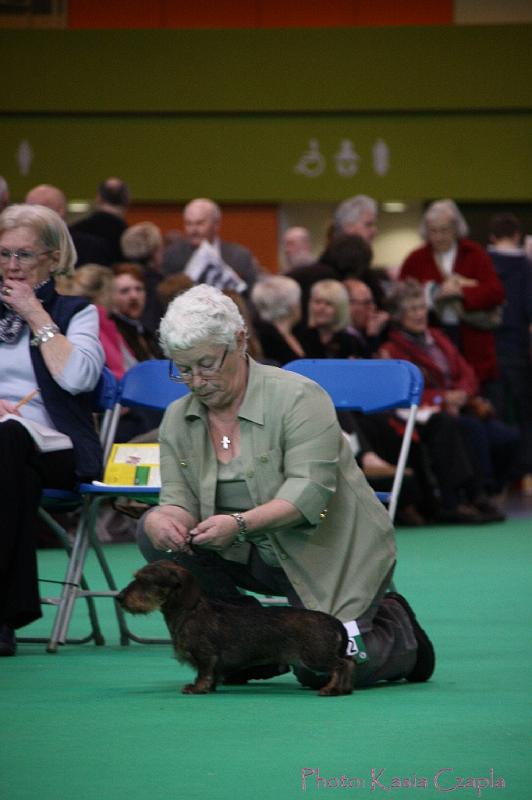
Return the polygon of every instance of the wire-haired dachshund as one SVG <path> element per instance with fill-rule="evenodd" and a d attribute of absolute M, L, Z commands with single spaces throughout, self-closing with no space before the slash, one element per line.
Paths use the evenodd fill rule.
<path fill-rule="evenodd" d="M 289 607 L 236 606 L 220 601 L 207 599 L 196 578 L 187 570 L 170 561 L 159 561 L 147 565 L 136 572 L 133 581 L 116 597 L 122 607 L 133 614 L 146 614 L 158 609 L 162 611 L 173 641 L 174 650 L 178 659 L 191 665 L 198 671 L 194 683 L 185 685 L 182 691 L 186 694 L 202 694 L 215 691 L 217 683 L 227 675 L 243 667 L 275 663 L 305 666 L 314 671 L 331 674 L 329 681 L 318 693 L 323 696 L 351 694 L 354 661 L 346 656 L 347 634 L 341 622 L 326 613 Z"/>

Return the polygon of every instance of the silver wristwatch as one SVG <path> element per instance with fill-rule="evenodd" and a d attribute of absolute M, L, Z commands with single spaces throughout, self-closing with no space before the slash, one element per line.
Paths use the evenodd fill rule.
<path fill-rule="evenodd" d="M 61 332 L 59 327 L 55 324 L 49 324 L 43 326 L 36 331 L 33 337 L 30 341 L 30 346 L 39 346 L 53 338 L 57 334 Z"/>
<path fill-rule="evenodd" d="M 235 512 L 230 514 L 236 521 L 238 525 L 238 533 L 236 539 L 237 542 L 242 542 L 246 541 L 246 535 L 248 531 L 247 525 L 245 520 L 243 516 L 240 512 Z"/>

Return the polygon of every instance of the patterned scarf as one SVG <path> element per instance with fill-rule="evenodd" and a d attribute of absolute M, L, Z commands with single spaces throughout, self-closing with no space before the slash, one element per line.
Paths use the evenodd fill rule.
<path fill-rule="evenodd" d="M 23 331 L 26 324 L 26 320 L 2 301 L 0 301 L 0 341 L 9 344 L 15 344 L 19 339 Z M 35 294 L 42 304 L 48 298 L 51 290 L 53 291 L 54 284 L 52 279 L 48 278 L 34 287 Z"/>

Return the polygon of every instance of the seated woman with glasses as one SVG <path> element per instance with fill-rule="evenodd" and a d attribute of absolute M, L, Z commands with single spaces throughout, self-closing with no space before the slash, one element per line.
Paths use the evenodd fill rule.
<path fill-rule="evenodd" d="M 193 572 L 209 596 L 235 604 L 259 602 L 242 589 L 284 596 L 292 604 L 331 613 L 345 623 L 357 623 L 363 637 L 367 659 L 357 667 L 357 685 L 404 678 L 411 681 L 426 681 L 434 668 L 433 648 L 403 596 L 387 593 L 396 558 L 393 529 L 388 514 L 366 482 L 339 427 L 330 397 L 315 382 L 276 367 L 258 364 L 247 355 L 245 323 L 234 302 L 212 287 L 201 285 L 182 294 L 170 304 L 160 328 L 162 347 L 177 367 L 172 373 L 186 383 L 191 392 L 167 408 L 160 430 L 162 488 L 159 507 L 149 510 L 140 522 L 139 545 L 148 562 L 168 557 Z M 289 667 L 275 664 L 249 668 L 230 677 L 232 683 L 280 674 Z M 304 669 L 297 674 L 304 685 L 323 686 L 327 678 Z"/>
<path fill-rule="evenodd" d="M 78 481 L 98 478 L 101 471 L 101 450 L 92 417 L 92 393 L 102 373 L 104 355 L 99 340 L 98 314 L 96 308 L 83 298 L 58 295 L 54 287 L 54 275 L 71 273 L 76 259 L 76 251 L 64 222 L 54 211 L 39 205 L 12 205 L 0 215 L 0 372 L 2 378 L 0 397 L 0 418 L 8 414 L 11 418 L 0 422 L 0 462 L 3 466 L 0 488 L 0 656 L 14 655 L 16 650 L 14 629 L 25 626 L 41 616 L 37 574 L 35 531 L 42 487 L 72 489 Z M 18 419 L 45 426 L 66 435 L 58 448 L 41 453 L 29 432 Z"/>

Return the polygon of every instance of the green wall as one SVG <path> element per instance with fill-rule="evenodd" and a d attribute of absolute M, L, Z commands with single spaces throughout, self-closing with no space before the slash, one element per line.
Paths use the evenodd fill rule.
<path fill-rule="evenodd" d="M 92 197 L 97 181 L 113 173 L 128 179 L 137 200 L 183 201 L 195 195 L 210 195 L 221 201 L 280 202 L 331 202 L 361 191 L 382 199 L 452 196 L 458 199 L 529 200 L 532 193 L 532 26 L 496 26 L 303 30 L 149 31 L 0 31 L 0 172 L 9 181 L 14 197 L 19 199 L 30 186 L 43 181 L 59 184 L 70 197 Z M 297 170 L 312 139 L 321 156 L 307 163 L 310 175 Z M 373 150 L 378 141 L 387 148 L 389 164 L 375 164 Z M 32 157 L 22 169 L 17 157 L 22 142 L 28 142 Z M 359 157 L 352 161 L 335 161 L 343 143 Z"/>

